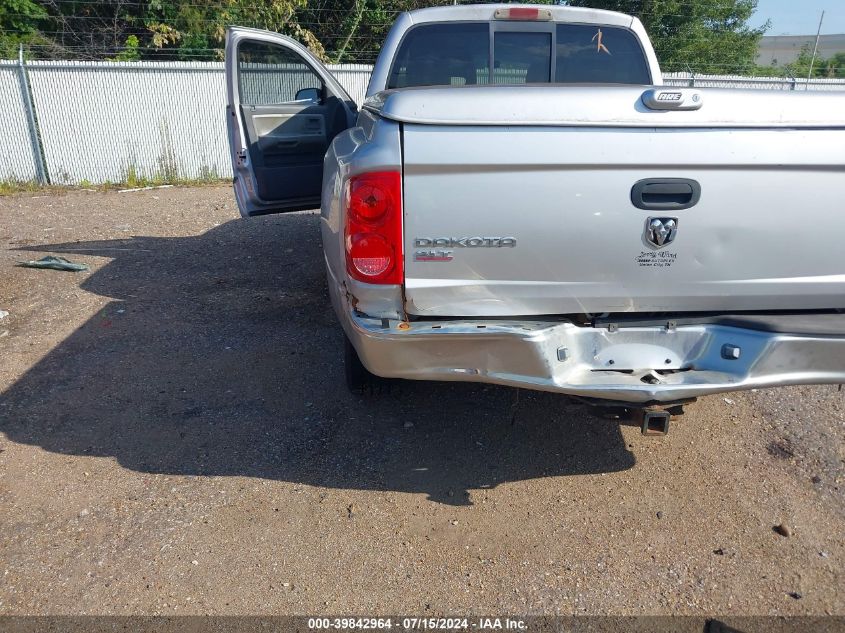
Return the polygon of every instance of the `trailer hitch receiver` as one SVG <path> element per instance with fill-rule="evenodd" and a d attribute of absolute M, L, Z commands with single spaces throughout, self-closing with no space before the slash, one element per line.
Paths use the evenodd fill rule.
<path fill-rule="evenodd" d="M 642 425 L 641 430 L 642 434 L 647 436 L 664 435 L 668 434 L 671 415 L 669 411 L 644 411 L 642 418 Z"/>

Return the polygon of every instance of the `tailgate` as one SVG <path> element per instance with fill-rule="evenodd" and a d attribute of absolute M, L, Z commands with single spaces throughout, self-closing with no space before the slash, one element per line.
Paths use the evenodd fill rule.
<path fill-rule="evenodd" d="M 845 215 L 842 191 L 845 162 L 845 129 L 663 127 L 487 125 L 403 124 L 406 308 L 411 314 L 439 316 L 490 316 L 612 312 L 773 310 L 845 307 L 845 259 L 842 255 Z M 685 209 L 642 209 L 632 203 L 632 188 L 644 179 L 682 179 L 700 186 L 700 200 Z M 678 191 L 656 187 L 646 203 L 673 201 Z"/>

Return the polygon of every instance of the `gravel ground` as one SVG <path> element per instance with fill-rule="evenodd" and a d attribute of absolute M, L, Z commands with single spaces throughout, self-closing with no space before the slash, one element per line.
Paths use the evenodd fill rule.
<path fill-rule="evenodd" d="M 375 400 L 351 396 L 342 384 L 342 334 L 328 302 L 316 215 L 307 212 L 240 221 L 228 187 L 158 189 L 133 193 L 85 192 L 0 197 L 0 308 L 11 313 L 0 322 L 0 614 L 634 614 L 845 615 L 844 395 L 835 386 L 793 388 L 705 398 L 688 408 L 666 438 L 650 438 L 560 396 L 471 384 L 409 383 Z M 13 268 L 14 262 L 50 253 L 91 264 L 90 274 Z M 772 527 L 788 524 L 791 536 L 781 536 Z"/>

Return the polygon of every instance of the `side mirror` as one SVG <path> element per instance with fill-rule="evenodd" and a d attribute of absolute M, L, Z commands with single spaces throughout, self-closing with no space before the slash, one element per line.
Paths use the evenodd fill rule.
<path fill-rule="evenodd" d="M 310 101 L 314 103 L 320 103 L 321 92 L 319 88 L 304 88 L 297 91 L 295 97 L 296 101 Z"/>

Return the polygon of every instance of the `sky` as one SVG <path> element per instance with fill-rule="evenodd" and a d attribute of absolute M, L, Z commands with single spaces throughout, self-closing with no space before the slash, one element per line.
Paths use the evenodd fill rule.
<path fill-rule="evenodd" d="M 757 27 L 769 19 L 772 25 L 765 35 L 816 35 L 821 11 L 825 11 L 824 21 L 822 27 L 822 34 L 845 34 L 845 0 L 758 0 L 757 11 L 749 22 L 750 26 Z"/>

